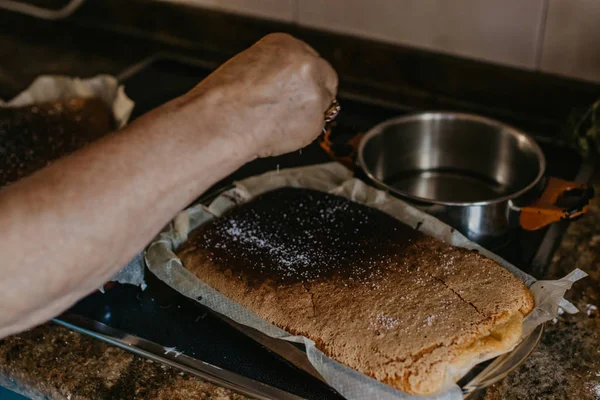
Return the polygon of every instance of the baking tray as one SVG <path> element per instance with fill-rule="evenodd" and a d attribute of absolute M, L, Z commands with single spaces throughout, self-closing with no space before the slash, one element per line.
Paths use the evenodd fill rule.
<path fill-rule="evenodd" d="M 303 366 L 300 360 L 287 361 L 294 349 L 275 349 L 271 343 L 233 326 L 218 315 L 179 294 L 148 274 L 148 288 L 144 291 L 128 285 L 118 285 L 104 294 L 94 294 L 82 300 L 56 321 L 64 325 L 146 356 L 156 358 L 201 377 L 256 397 L 269 396 L 269 390 L 280 390 L 274 398 L 282 398 L 286 395 L 312 399 L 340 399 L 339 395 Z M 127 93 L 136 103 L 132 119 L 187 91 L 210 73 L 217 65 L 208 61 L 169 54 L 159 54 L 129 68 L 119 75 Z M 535 232 L 518 232 L 508 241 L 491 250 L 525 271 L 540 278 L 567 225 L 563 223 Z M 386 119 L 417 110 L 405 104 L 384 103 L 357 93 L 349 93 L 342 90 L 338 97 L 344 109 L 336 121 L 337 134 L 350 136 L 365 130 Z M 541 327 L 509 355 L 505 355 L 476 367 L 460 382 L 466 396 L 501 379 L 518 365 L 533 350 L 543 332 Z M 275 169 L 300 166 L 329 161 L 328 156 L 314 143 L 302 150 L 278 157 L 257 160 L 244 166 L 212 187 L 209 193 L 217 193 L 234 181 Z M 556 145 L 541 136 L 538 141 L 548 160 L 548 174 L 566 179 L 584 181 L 591 173 L 576 153 Z M 172 348 L 203 365 L 207 371 L 179 361 L 175 354 L 167 350 Z M 214 372 L 220 370 L 232 373 L 220 376 Z M 528 126 L 535 125 L 535 121 L 527 121 Z M 142 349 L 139 343 L 148 344 Z"/>
<path fill-rule="evenodd" d="M 141 356 L 181 370 L 242 394 L 250 396 L 260 400 L 278 399 L 287 400 L 298 400 L 303 398 L 223 369 L 189 356 L 174 348 L 168 348 L 145 339 L 120 331 L 100 322 L 74 314 L 66 314 L 54 322 L 80 333 L 85 334 Z"/>
<path fill-rule="evenodd" d="M 206 362 L 192 350 L 185 346 L 171 346 L 172 342 L 167 346 L 156 343 L 111 327 L 94 319 L 83 317 L 75 310 L 56 319 L 62 325 L 128 350 L 140 355 L 166 364 L 234 390 L 259 398 L 290 399 L 303 398 L 296 395 L 231 372 Z M 182 322 L 189 321 L 198 313 L 194 321 L 205 320 L 209 317 L 224 322 L 247 337 L 259 343 L 266 350 L 281 357 L 280 361 L 290 364 L 300 372 L 310 375 L 318 380 L 322 379 L 305 357 L 301 346 L 284 341 L 271 338 L 251 328 L 239 324 L 179 294 L 155 278 L 153 274 L 147 271 L 148 289 L 135 295 L 142 305 L 149 295 L 151 303 L 158 303 L 158 308 L 170 310 L 181 315 L 174 315 L 173 322 L 162 320 L 179 335 Z M 534 349 L 541 337 L 544 325 L 540 325 L 510 352 L 476 366 L 458 383 L 466 398 L 502 379 L 521 364 Z M 196 202 L 208 206 L 213 199 L 233 186 L 228 185 L 203 197 Z M 340 398 L 338 394 L 323 387 L 323 392 L 306 398 Z M 104 307 L 99 312 L 105 312 L 103 318 L 107 324 L 114 324 L 111 309 Z M 147 337 L 153 335 L 144 327 L 128 328 Z M 123 297 L 117 296 L 114 306 L 124 306 Z M 103 296 L 110 297 L 119 291 L 112 289 Z M 307 383 L 317 390 L 316 382 L 308 380 Z M 299 375 L 286 383 L 299 382 Z M 159 303 L 167 299 L 166 293 L 172 296 L 167 303 Z M 120 287 L 120 289 L 133 289 L 133 287 Z M 223 344 L 212 343 L 218 348 Z"/>

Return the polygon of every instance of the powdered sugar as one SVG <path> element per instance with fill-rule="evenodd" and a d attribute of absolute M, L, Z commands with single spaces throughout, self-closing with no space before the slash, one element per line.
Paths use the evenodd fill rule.
<path fill-rule="evenodd" d="M 434 315 L 430 315 L 426 317 L 425 323 L 427 326 L 431 326 L 432 325 L 434 320 L 437 317 Z"/>
<path fill-rule="evenodd" d="M 382 263 L 392 268 L 395 262 L 389 254 L 390 243 L 394 246 L 410 242 L 412 237 L 422 235 L 377 210 L 360 205 L 343 198 L 314 191 L 287 188 L 268 193 L 252 202 L 233 209 L 229 214 L 206 225 L 203 237 L 196 242 L 199 248 L 206 248 L 212 259 L 237 269 L 246 276 L 254 274 L 263 281 L 267 274 L 274 281 L 280 282 L 290 280 L 310 281 L 326 276 L 337 275 L 343 278 L 345 286 L 358 283 L 365 284 L 374 289 L 378 288 L 377 282 L 384 277 Z"/>
<path fill-rule="evenodd" d="M 397 327 L 399 323 L 398 319 L 387 314 L 381 312 L 376 315 L 375 320 L 370 322 L 370 328 L 372 329 L 381 330 L 379 329 L 391 330 Z"/>

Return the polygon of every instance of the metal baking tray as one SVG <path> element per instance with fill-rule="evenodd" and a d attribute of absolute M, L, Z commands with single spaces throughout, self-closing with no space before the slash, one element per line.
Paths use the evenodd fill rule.
<path fill-rule="evenodd" d="M 186 355 L 186 347 L 165 346 L 119 330 L 101 322 L 78 315 L 76 311 L 61 316 L 54 321 L 59 324 L 154 360 L 176 368 L 237 391 L 261 399 L 296 399 L 301 397 L 218 367 L 193 356 Z M 237 330 L 249 338 L 255 341 L 293 366 L 320 381 L 325 381 L 308 361 L 300 345 L 296 345 L 282 340 L 272 338 L 258 331 L 240 324 L 193 301 L 179 294 L 154 278 L 151 272 L 147 271 L 149 291 L 136 295 L 136 299 L 143 301 L 143 297 L 153 293 L 157 297 L 151 297 L 152 302 L 160 301 L 166 291 L 172 291 L 172 295 L 178 300 L 178 304 L 158 305 L 167 309 L 175 308 L 181 311 L 182 304 L 192 312 L 201 312 L 202 319 L 210 315 Z M 478 365 L 471 370 L 459 383 L 466 398 L 502 379 L 521 364 L 535 348 L 541 337 L 543 329 L 542 325 L 538 327 L 510 352 Z M 207 205 L 222 192 L 233 187 L 228 185 L 203 197 L 196 202 Z M 115 293 L 110 288 L 108 293 L 102 296 L 110 296 Z M 332 391 L 331 396 L 339 396 Z M 111 311 L 107 311 L 109 320 Z M 187 313 L 188 318 L 194 315 Z M 176 319 L 176 324 L 182 319 Z"/>
<path fill-rule="evenodd" d="M 339 395 L 322 381 L 303 356 L 302 347 L 269 338 L 222 316 L 179 294 L 148 273 L 147 278 L 148 288 L 144 291 L 129 285 L 117 285 L 105 294 L 95 293 L 82 300 L 65 314 L 55 319 L 57 323 L 227 387 L 257 398 L 276 398 L 341 399 Z M 209 61 L 168 54 L 159 54 L 129 68 L 118 76 L 127 93 L 136 103 L 132 116 L 134 118 L 187 91 L 210 73 L 217 65 Z M 510 240 L 491 250 L 536 277 L 541 277 L 567 225 L 563 223 L 535 232 L 519 232 Z M 410 105 L 385 103 L 364 96 L 360 93 L 347 93 L 342 90 L 338 97 L 344 109 L 336 121 L 339 132 L 350 136 L 359 131 L 365 131 L 380 121 L 415 110 Z M 501 379 L 517 367 L 533 351 L 541 336 L 544 326 L 540 326 L 511 352 L 475 367 L 459 383 L 467 397 Z M 244 166 L 209 189 L 211 195 L 198 201 L 207 201 L 236 180 L 278 168 L 292 167 L 330 161 L 316 142 L 303 150 L 278 157 L 257 160 Z M 538 141 L 548 160 L 548 173 L 565 179 L 587 181 L 592 170 L 583 163 L 577 154 L 540 137 Z"/>

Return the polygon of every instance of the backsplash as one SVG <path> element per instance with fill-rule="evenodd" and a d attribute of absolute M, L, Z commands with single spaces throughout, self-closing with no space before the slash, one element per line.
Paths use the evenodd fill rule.
<path fill-rule="evenodd" d="M 309 27 L 357 36 L 516 67 L 547 72 L 600 83 L 600 0 L 505 0 L 500 2 L 492 0 L 400 0 L 161 0 L 210 8 L 262 18 L 273 19 Z"/>

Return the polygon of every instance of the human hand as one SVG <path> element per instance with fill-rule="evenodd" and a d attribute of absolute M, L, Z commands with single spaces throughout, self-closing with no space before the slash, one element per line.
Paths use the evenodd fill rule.
<path fill-rule="evenodd" d="M 290 152 L 307 145 L 315 139 L 322 130 L 324 122 L 324 113 L 329 107 L 336 96 L 338 81 L 337 75 L 328 62 L 319 56 L 317 52 L 305 43 L 286 34 L 277 33 L 266 36 L 251 47 L 235 56 L 220 67 L 185 96 L 190 99 L 203 98 L 203 104 L 218 114 L 225 126 L 223 130 L 235 146 L 240 146 L 250 152 L 249 157 L 268 157 Z"/>

